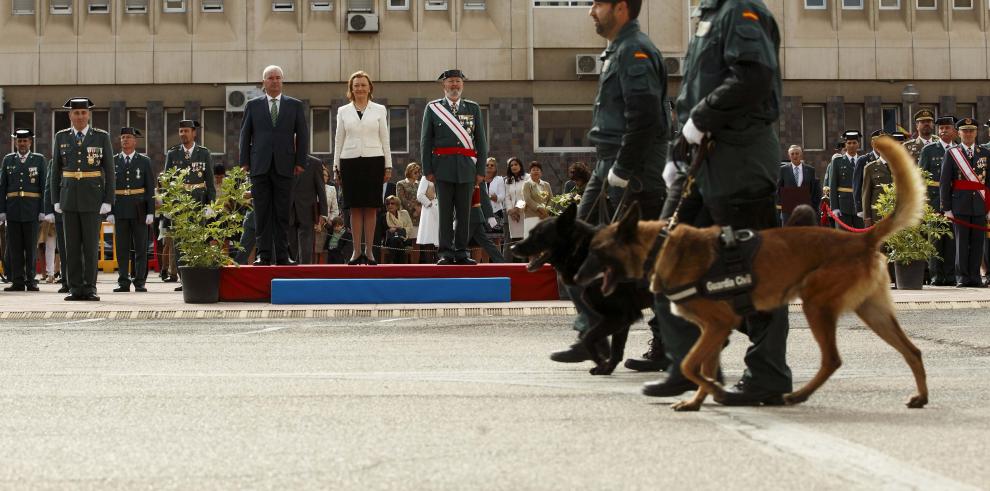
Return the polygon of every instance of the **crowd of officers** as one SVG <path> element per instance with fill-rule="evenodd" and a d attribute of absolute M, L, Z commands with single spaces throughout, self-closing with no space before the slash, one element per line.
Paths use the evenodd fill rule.
<path fill-rule="evenodd" d="M 54 138 L 53 158 L 47 161 L 40 153 L 32 152 L 33 136 L 31 129 L 15 129 L 13 134 L 16 150 L 4 157 L 0 174 L 0 223 L 6 223 L 4 270 L 11 285 L 4 291 L 38 291 L 35 269 L 35 255 L 39 225 L 42 221 L 56 224 L 56 242 L 61 262 L 61 293 L 69 293 L 65 300 L 98 301 L 96 286 L 99 246 L 102 241 L 102 221 L 113 223 L 118 271 L 118 286 L 113 292 L 147 291 L 149 228 L 155 220 L 157 177 L 147 156 L 136 152 L 137 139 L 143 137 L 137 128 L 121 127 L 118 135 L 121 152 L 114 154 L 110 133 L 90 126 L 90 110 L 94 103 L 87 98 L 72 98 L 63 105 L 69 110 L 70 127 L 57 132 Z M 168 149 L 165 170 L 175 167 L 189 170 L 184 182 L 186 190 L 198 201 L 205 205 L 216 197 L 210 150 L 195 143 L 199 122 L 192 120 L 178 122 L 180 144 Z M 169 221 L 163 217 L 165 228 Z"/>
<path fill-rule="evenodd" d="M 901 141 L 926 175 L 928 204 L 936 212 L 952 220 L 953 234 L 933 239 L 938 253 L 928 261 L 930 283 L 935 286 L 986 287 L 988 282 L 980 276 L 980 265 L 989 255 L 987 249 L 987 217 L 990 209 L 985 198 L 990 144 L 980 145 L 976 143 L 979 124 L 973 119 L 943 115 L 937 118 L 931 110 L 923 109 L 914 114 L 917 135 L 910 139 L 901 131 L 889 135 Z M 874 151 L 859 155 L 861 135 L 858 131 L 845 131 L 840 145 L 827 168 L 823 194 L 828 200 L 835 217 L 849 228 L 871 227 L 879 218 L 875 206 L 884 185 L 893 184 L 888 163 Z M 872 134 L 873 140 L 887 133 L 879 129 Z M 990 128 L 990 120 L 984 125 Z"/>

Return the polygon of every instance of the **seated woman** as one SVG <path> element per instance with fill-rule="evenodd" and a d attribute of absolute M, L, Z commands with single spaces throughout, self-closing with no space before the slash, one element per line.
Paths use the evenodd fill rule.
<path fill-rule="evenodd" d="M 529 231 L 540 221 L 548 217 L 549 213 L 548 206 L 553 195 L 549 182 L 541 181 L 542 173 L 542 166 L 536 161 L 530 163 L 529 172 L 530 180 L 524 183 L 523 190 L 523 196 L 525 203 L 524 238 L 528 236 Z"/>
<path fill-rule="evenodd" d="M 406 262 L 406 248 L 410 247 L 415 241 L 412 221 L 407 211 L 401 208 L 399 199 L 394 195 L 390 195 L 385 199 L 386 207 L 385 220 L 387 228 L 385 234 L 384 245 L 389 251 L 389 255 L 394 259 L 390 262 L 400 264 Z"/>

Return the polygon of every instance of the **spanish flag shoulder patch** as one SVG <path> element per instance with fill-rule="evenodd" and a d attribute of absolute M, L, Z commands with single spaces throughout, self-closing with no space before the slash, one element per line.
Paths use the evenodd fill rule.
<path fill-rule="evenodd" d="M 743 20 L 744 19 L 755 21 L 759 21 L 759 17 L 755 12 L 748 10 L 747 10 L 742 13 Z"/>
<path fill-rule="evenodd" d="M 644 52 L 640 51 L 636 51 L 633 55 L 635 59 L 647 59 L 650 57 Z"/>

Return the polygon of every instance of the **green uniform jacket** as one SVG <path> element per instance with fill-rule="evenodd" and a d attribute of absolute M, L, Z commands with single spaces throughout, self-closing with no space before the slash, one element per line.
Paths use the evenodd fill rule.
<path fill-rule="evenodd" d="M 112 212 L 116 219 L 144 219 L 147 214 L 154 214 L 155 204 L 154 200 L 156 181 L 151 171 L 151 160 L 145 155 L 135 152 L 129 165 L 125 165 L 125 157 L 123 153 L 115 155 L 116 192 L 118 193 Z M 139 190 L 143 188 L 143 193 L 137 194 L 120 194 L 124 191 Z"/>
<path fill-rule="evenodd" d="M 937 211 L 941 210 L 940 203 L 940 194 L 939 185 L 941 173 L 941 167 L 946 151 L 946 149 L 939 140 L 934 143 L 928 144 L 922 149 L 918 163 L 921 170 L 928 173 L 927 189 L 928 203 L 933 209 Z M 949 143 L 950 147 L 954 144 Z"/>
<path fill-rule="evenodd" d="M 830 207 L 835 211 L 840 211 L 843 216 L 851 218 L 856 216 L 853 186 L 854 164 L 847 158 L 841 156 L 835 158 L 830 164 L 826 178 L 829 189 L 829 195 Z"/>
<path fill-rule="evenodd" d="M 621 30 L 602 55 L 604 62 L 593 112 L 592 127 L 588 135 L 590 141 L 596 146 L 598 159 L 614 159 L 613 170 L 622 179 L 637 178 L 643 180 L 643 190 L 652 191 L 663 187 L 662 172 L 665 163 L 670 130 L 670 119 L 664 103 L 667 89 L 667 76 L 662 56 L 648 36 L 641 32 L 638 20 L 631 20 Z"/>
<path fill-rule="evenodd" d="M 167 153 L 165 167 L 166 171 L 172 168 L 189 169 L 184 182 L 190 190 L 194 199 L 204 204 L 211 202 L 215 199 L 216 193 L 213 175 L 213 169 L 211 152 L 205 147 L 196 144 L 187 160 L 184 149 L 180 144 L 170 148 Z"/>
<path fill-rule="evenodd" d="M 926 140 L 919 136 L 914 139 L 904 142 L 904 146 L 915 161 L 915 162 L 919 162 L 921 152 L 926 145 L 937 142 L 939 139 L 936 135 Z"/>
<path fill-rule="evenodd" d="M 4 157 L 0 171 L 0 213 L 6 213 L 8 221 L 21 222 L 38 222 L 38 215 L 44 211 L 43 195 L 45 188 L 47 172 L 47 165 L 42 154 L 34 153 L 29 153 L 27 159 L 22 163 L 17 153 L 11 153 Z M 18 192 L 30 193 L 35 196 L 8 196 L 9 193 L 20 193 Z"/>
<path fill-rule="evenodd" d="M 62 212 L 81 212 L 98 213 L 102 203 L 113 204 L 115 182 L 111 136 L 105 131 L 90 127 L 81 145 L 77 144 L 75 130 L 70 127 L 55 134 L 51 182 L 52 202 L 59 204 Z M 83 172 L 102 171 L 102 177 L 90 177 L 79 179 L 66 177 L 63 172 L 81 171 Z"/>
<path fill-rule="evenodd" d="M 888 164 L 878 159 L 867 164 L 864 170 L 864 177 L 862 201 L 864 205 L 864 218 L 875 221 L 879 219 L 878 214 L 874 208 L 876 202 L 883 189 L 883 184 L 892 184 L 892 176 Z"/>
<path fill-rule="evenodd" d="M 464 148 L 460 141 L 449 127 L 427 106 L 424 113 L 421 134 L 422 164 L 424 176 L 434 175 L 437 181 L 460 183 L 475 183 L 475 176 L 484 176 L 484 166 L 488 152 L 488 144 L 480 107 L 477 103 L 461 98 L 457 116 L 462 126 L 472 138 L 477 153 L 476 162 L 464 155 L 433 155 L 433 148 L 456 147 Z M 449 112 L 450 106 L 444 97 L 438 100 Z"/>

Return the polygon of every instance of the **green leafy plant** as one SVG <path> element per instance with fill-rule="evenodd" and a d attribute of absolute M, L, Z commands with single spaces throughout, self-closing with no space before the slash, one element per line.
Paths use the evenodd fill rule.
<path fill-rule="evenodd" d="M 938 256 L 938 251 L 934 244 L 935 240 L 952 234 L 948 219 L 937 212 L 926 202 L 924 206 L 924 213 L 920 224 L 899 231 L 891 235 L 885 242 L 889 261 L 904 264 L 916 261 L 922 261 Z M 893 185 L 884 185 L 874 207 L 880 217 L 886 216 L 893 212 L 896 199 L 896 191 Z M 923 177 L 926 182 L 930 181 L 930 177 L 926 172 Z"/>
<path fill-rule="evenodd" d="M 248 206 L 251 200 L 244 195 L 251 189 L 244 170 L 237 167 L 228 170 L 219 190 L 217 199 L 206 205 L 194 199 L 184 185 L 189 169 L 170 169 L 162 174 L 160 196 L 162 202 L 160 212 L 172 221 L 167 233 L 182 252 L 182 266 L 201 268 L 214 268 L 235 263 L 222 248 L 224 239 L 241 235 L 244 215 L 241 210 Z M 231 246 L 241 249 L 239 243 Z"/>
<path fill-rule="evenodd" d="M 581 200 L 581 195 L 573 192 L 571 193 L 564 193 L 552 197 L 548 206 L 548 211 L 551 216 L 556 216 L 560 214 L 565 210 L 573 203 L 578 204 Z"/>

